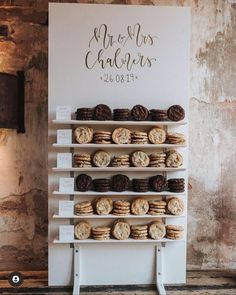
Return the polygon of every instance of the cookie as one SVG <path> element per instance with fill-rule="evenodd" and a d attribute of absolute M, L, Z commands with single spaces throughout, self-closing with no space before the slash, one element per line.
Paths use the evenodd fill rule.
<path fill-rule="evenodd" d="M 115 239 L 121 240 L 125 240 L 129 238 L 130 234 L 130 225 L 126 222 L 122 220 L 117 220 L 119 221 L 114 222 L 112 229 L 112 234 Z"/>
<path fill-rule="evenodd" d="M 149 113 L 148 109 L 141 105 L 136 105 L 132 108 L 131 113 L 132 119 L 136 121 L 143 121 L 147 119 L 149 115 Z"/>
<path fill-rule="evenodd" d="M 169 167 L 177 168 L 183 165 L 183 158 L 181 154 L 175 150 L 170 150 L 172 151 L 168 151 L 166 155 L 166 166 Z"/>
<path fill-rule="evenodd" d="M 136 151 L 132 154 L 131 159 L 132 163 L 134 167 L 147 167 L 149 165 L 149 161 L 150 161 L 148 156 L 145 152 L 141 151 Z"/>
<path fill-rule="evenodd" d="M 96 198 L 95 205 L 95 209 L 97 214 L 100 215 L 105 215 L 110 214 L 111 210 L 112 212 L 113 207 L 113 203 L 112 199 L 105 197 L 101 197 L 97 199 Z"/>
<path fill-rule="evenodd" d="M 110 144 L 112 143 L 112 139 L 111 137 L 112 133 L 109 131 L 95 131 L 93 137 L 93 142 L 96 144 Z"/>
<path fill-rule="evenodd" d="M 91 162 L 91 156 L 89 154 L 85 153 L 83 154 L 74 154 L 73 158 L 74 160 L 73 159 L 74 165 L 74 167 L 87 168 L 92 167 Z"/>
<path fill-rule="evenodd" d="M 110 154 L 105 151 L 100 150 L 96 152 L 93 157 L 93 162 L 96 167 L 105 167 L 109 166 L 111 159 Z"/>
<path fill-rule="evenodd" d="M 176 178 L 172 179 L 169 179 L 168 181 L 168 185 L 169 191 L 174 192 L 181 193 L 179 192 L 184 192 L 185 188 L 185 183 L 184 178 Z"/>
<path fill-rule="evenodd" d="M 184 134 L 178 133 L 171 133 L 169 132 L 166 137 L 167 138 L 167 142 L 170 144 L 177 144 L 182 145 L 186 144 L 186 139 Z"/>
<path fill-rule="evenodd" d="M 149 178 L 149 184 L 151 189 L 156 192 L 160 192 L 165 190 L 167 185 L 167 182 L 165 177 L 161 175 L 155 175 L 157 176 L 153 176 Z"/>
<path fill-rule="evenodd" d="M 130 165 L 130 159 L 129 161 L 130 156 L 128 155 L 118 155 L 114 156 L 111 162 L 111 166 L 114 167 L 120 167 L 124 166 L 125 167 L 129 167 Z"/>
<path fill-rule="evenodd" d="M 118 201 L 114 201 L 113 212 L 114 215 L 129 215 L 130 213 L 130 202 L 122 200 L 116 200 Z"/>
<path fill-rule="evenodd" d="M 90 190 L 92 188 L 93 182 L 91 177 L 85 174 L 81 174 L 77 176 L 75 181 L 76 185 L 78 191 L 84 192 Z"/>
<path fill-rule="evenodd" d="M 92 237 L 96 240 L 106 240 L 110 238 L 110 233 L 111 229 L 108 227 L 92 227 Z"/>
<path fill-rule="evenodd" d="M 151 116 L 151 120 L 154 121 L 168 121 L 167 110 L 151 109 L 150 112 Z"/>
<path fill-rule="evenodd" d="M 165 142 L 166 138 L 166 132 L 161 128 L 155 127 L 151 129 L 148 133 L 148 138 L 151 143 L 156 144 L 161 144 Z"/>
<path fill-rule="evenodd" d="M 76 116 L 76 120 L 92 120 L 93 118 L 93 108 L 78 108 L 76 112 L 75 111 Z"/>
<path fill-rule="evenodd" d="M 98 104 L 94 109 L 94 120 L 103 121 L 108 120 L 112 120 L 112 112 L 108 105 L 102 104 Z"/>
<path fill-rule="evenodd" d="M 168 200 L 167 208 L 170 213 L 174 215 L 179 215 L 183 214 L 184 210 L 184 203 L 181 199 L 174 197 Z"/>
<path fill-rule="evenodd" d="M 74 134 L 76 142 L 80 144 L 84 144 L 92 142 L 93 138 L 93 129 L 89 127 L 83 126 L 79 127 L 78 127 L 74 130 Z"/>
<path fill-rule="evenodd" d="M 132 225 L 131 228 L 131 234 L 132 238 L 137 239 L 147 239 L 148 235 L 148 226 L 146 225 Z"/>
<path fill-rule="evenodd" d="M 137 192 L 147 192 L 149 189 L 149 180 L 147 179 L 132 179 L 132 186 L 134 191 Z"/>
<path fill-rule="evenodd" d="M 183 120 L 185 116 L 185 112 L 183 108 L 179 105 L 172 105 L 167 111 L 167 115 L 170 120 L 173 121 L 178 121 Z"/>
<path fill-rule="evenodd" d="M 80 222 L 76 224 L 74 230 L 75 238 L 79 240 L 84 240 L 89 238 L 91 234 L 91 227 L 89 223 L 85 221 L 80 221 Z"/>
<path fill-rule="evenodd" d="M 131 142 L 131 134 L 130 130 L 129 130 L 125 128 L 117 128 L 113 131 L 112 135 L 112 139 L 114 143 L 119 144 L 130 144 Z"/>
<path fill-rule="evenodd" d="M 178 231 L 176 232 L 182 231 L 180 232 L 184 231 L 184 227 L 180 225 L 167 225 L 166 228 L 167 231 L 171 230 L 174 231 Z"/>
<path fill-rule="evenodd" d="M 148 144 L 148 137 L 146 132 L 137 131 L 133 131 L 135 132 L 132 132 L 131 137 L 131 143 L 134 144 Z"/>
<path fill-rule="evenodd" d="M 111 179 L 111 188 L 113 191 L 120 192 L 128 190 L 130 186 L 130 180 L 126 175 L 118 174 L 116 175 L 114 175 Z"/>
<path fill-rule="evenodd" d="M 78 202 L 74 207 L 74 211 L 75 215 L 91 215 L 95 212 L 93 212 L 93 208 L 91 202 L 89 201 L 85 201 L 83 202 Z"/>
<path fill-rule="evenodd" d="M 136 198 L 133 202 L 132 200 L 131 206 L 131 210 L 132 214 L 137 215 L 144 215 L 148 212 L 149 208 L 149 205 L 147 200 L 143 198 Z"/>
<path fill-rule="evenodd" d="M 157 167 L 161 168 L 161 167 L 163 168 L 167 165 L 165 164 L 166 154 L 164 153 L 154 153 L 150 155 L 149 154 L 150 163 L 149 161 L 149 166 L 152 167 Z"/>
<path fill-rule="evenodd" d="M 118 121 L 127 121 L 129 118 L 129 109 L 125 108 L 117 108 L 119 109 L 114 109 L 113 112 L 113 120 Z"/>
<path fill-rule="evenodd" d="M 179 225 L 167 225 L 166 228 L 166 238 L 171 239 L 178 240 L 183 238 L 183 235 L 184 227 Z"/>
<path fill-rule="evenodd" d="M 149 232 L 150 239 L 151 238 L 157 240 L 163 239 L 166 234 L 166 230 L 165 225 L 160 222 L 154 222 L 150 224 L 148 232 Z"/>
<path fill-rule="evenodd" d="M 94 179 L 93 182 L 94 190 L 98 192 L 106 192 L 110 190 L 110 179 L 100 178 L 98 179 Z"/>

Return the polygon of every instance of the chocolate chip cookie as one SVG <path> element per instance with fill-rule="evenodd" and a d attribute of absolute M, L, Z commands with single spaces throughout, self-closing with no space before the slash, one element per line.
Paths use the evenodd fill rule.
<path fill-rule="evenodd" d="M 167 111 L 168 118 L 173 121 L 178 121 L 183 120 L 185 116 L 185 112 L 183 108 L 179 105 L 172 105 Z"/>
<path fill-rule="evenodd" d="M 141 105 L 136 105 L 132 108 L 131 113 L 132 119 L 136 121 L 143 121 L 147 119 L 149 115 L 149 112 L 147 108 Z"/>
<path fill-rule="evenodd" d="M 90 190 L 92 187 L 93 182 L 91 177 L 89 175 L 85 174 L 81 174 L 77 176 L 75 181 L 76 185 L 78 191 L 84 192 Z"/>
<path fill-rule="evenodd" d="M 100 104 L 96 106 L 94 110 L 94 120 L 103 121 L 108 120 L 112 120 L 112 112 L 108 105 L 102 104 Z"/>

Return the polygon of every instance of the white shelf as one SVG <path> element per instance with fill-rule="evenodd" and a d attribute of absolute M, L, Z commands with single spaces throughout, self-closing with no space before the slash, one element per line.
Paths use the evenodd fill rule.
<path fill-rule="evenodd" d="M 111 214 L 105 215 L 96 215 L 98 214 L 90 215 L 83 215 L 77 216 L 79 215 L 65 216 L 59 216 L 58 214 L 54 214 L 53 217 L 53 218 L 58 219 L 97 219 L 117 219 L 121 218 L 130 219 L 144 219 L 162 218 L 181 218 L 186 216 L 184 215 L 178 215 L 180 216 L 164 214 L 160 215 L 148 215 L 150 214 L 142 215 L 119 215 L 119 216 Z"/>
<path fill-rule="evenodd" d="M 108 240 L 97 240 L 93 239 L 79 240 L 73 239 L 75 240 L 67 241 L 61 241 L 57 239 L 53 240 L 53 243 L 58 244 L 68 244 L 72 243 L 77 244 L 85 244 L 102 243 L 151 243 L 170 242 L 181 242 L 185 241 L 184 239 L 178 240 L 173 240 L 165 238 L 160 240 L 147 239 L 145 240 L 138 240 L 130 238 L 126 240 L 117 240 L 112 238 Z"/>
<path fill-rule="evenodd" d="M 92 143 L 86 144 L 79 144 L 75 143 L 69 144 L 59 144 L 55 143 L 54 142 L 53 147 L 58 148 L 98 148 L 96 149 L 105 148 L 120 148 L 124 149 L 129 148 L 147 149 L 162 148 L 172 148 L 187 147 L 187 145 L 167 144 L 96 144 Z"/>
<path fill-rule="evenodd" d="M 134 196 L 173 196 L 181 196 L 186 195 L 186 192 L 181 193 L 177 193 L 165 191 L 161 192 L 154 192 L 150 191 L 146 192 L 136 192 L 132 191 L 116 192 L 111 191 L 105 192 L 97 192 L 93 191 L 79 192 L 80 191 L 67 192 L 53 191 L 53 195 L 91 195 L 114 196 L 122 196 L 124 197 L 129 195 Z"/>
<path fill-rule="evenodd" d="M 53 124 L 64 125 L 88 125 L 92 126 L 93 125 L 107 125 L 112 126 L 110 125 L 117 126 L 159 126 L 157 125 L 173 126 L 185 125 L 188 123 L 185 121 L 180 121 L 176 122 L 172 121 L 115 121 L 113 120 L 105 121 L 87 120 L 89 121 L 83 120 L 52 120 Z"/>
<path fill-rule="evenodd" d="M 99 167 L 81 168 L 77 167 L 65 168 L 60 168 L 54 167 L 51 169 L 55 172 L 170 172 L 185 171 L 186 169 L 185 167 L 175 168 L 170 168 L 164 167 L 166 168 L 150 167 L 141 167 L 143 168 L 135 167 Z"/>

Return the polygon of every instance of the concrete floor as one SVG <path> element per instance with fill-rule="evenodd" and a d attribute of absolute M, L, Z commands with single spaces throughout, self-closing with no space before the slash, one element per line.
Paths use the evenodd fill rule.
<path fill-rule="evenodd" d="M 187 284 L 180 286 L 166 286 L 167 295 L 236 295 L 236 271 L 189 271 L 187 277 Z M 0 294 L 29 294 L 34 295 L 38 294 L 51 295 L 67 295 L 72 294 L 72 288 L 47 288 L 47 272 L 37 271 L 39 272 L 23 272 L 24 278 L 24 282 L 21 288 L 11 288 L 7 280 L 9 273 L 7 272 L 0 272 Z M 117 295 L 158 295 L 155 286 L 146 286 L 142 285 L 134 286 L 99 286 L 81 287 L 81 295 L 104 295 L 108 294 Z"/>

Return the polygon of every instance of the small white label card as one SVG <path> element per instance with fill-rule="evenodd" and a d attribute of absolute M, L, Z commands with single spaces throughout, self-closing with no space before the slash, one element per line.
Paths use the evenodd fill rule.
<path fill-rule="evenodd" d="M 59 216 L 73 216 L 74 214 L 74 201 L 59 201 Z"/>
<path fill-rule="evenodd" d="M 57 131 L 57 144 L 71 144 L 72 142 L 72 130 L 70 129 L 60 129 L 58 130 Z"/>
<path fill-rule="evenodd" d="M 56 120 L 71 120 L 71 106 L 56 106 Z"/>
<path fill-rule="evenodd" d="M 59 240 L 62 241 L 73 241 L 74 239 L 74 225 L 60 225 L 59 228 Z"/>
<path fill-rule="evenodd" d="M 71 168 L 72 166 L 72 154 L 70 153 L 58 153 L 57 156 L 57 168 Z"/>
<path fill-rule="evenodd" d="M 74 178 L 70 177 L 60 177 L 59 182 L 59 192 L 69 193 L 73 193 L 74 191 Z"/>

